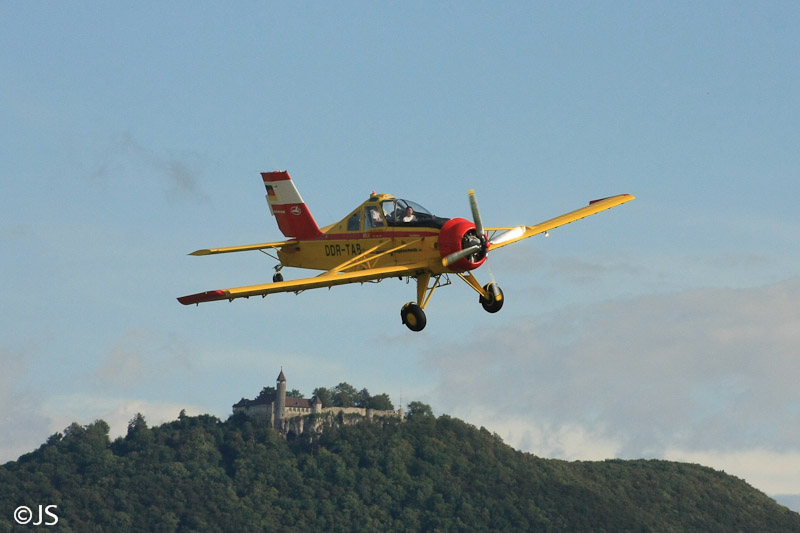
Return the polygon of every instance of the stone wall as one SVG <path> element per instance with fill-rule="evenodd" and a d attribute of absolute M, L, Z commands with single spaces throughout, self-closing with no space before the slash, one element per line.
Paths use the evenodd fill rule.
<path fill-rule="evenodd" d="M 330 413 L 336 416 L 340 414 L 347 415 L 359 415 L 368 419 L 375 417 L 389 417 L 404 418 L 404 411 L 402 408 L 398 410 L 378 410 L 353 407 L 322 407 L 322 414 Z"/>
<path fill-rule="evenodd" d="M 241 412 L 249 417 L 264 423 L 272 424 L 274 411 L 274 403 L 258 403 L 260 404 L 251 405 L 244 407 L 234 407 L 233 412 L 235 413 Z"/>
<path fill-rule="evenodd" d="M 404 422 L 404 410 L 377 410 L 358 408 L 329 407 L 323 408 L 321 413 L 302 416 L 295 416 L 291 418 L 285 417 L 280 431 L 284 436 L 290 434 L 300 435 L 305 432 L 322 433 L 325 425 L 333 425 L 337 424 L 348 425 L 354 425 L 363 421 L 372 423 L 382 418 L 394 418 Z"/>

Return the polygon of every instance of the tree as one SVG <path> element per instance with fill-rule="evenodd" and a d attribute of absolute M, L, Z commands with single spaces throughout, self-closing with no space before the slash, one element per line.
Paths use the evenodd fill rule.
<path fill-rule="evenodd" d="M 287 397 L 296 398 L 303 398 L 303 396 L 301 392 L 297 389 L 291 389 L 293 390 L 287 392 L 286 395 Z"/>
<path fill-rule="evenodd" d="M 276 392 L 277 392 L 275 388 L 276 387 L 269 386 L 265 386 L 259 394 L 256 399 L 267 398 L 265 397 L 275 396 Z"/>
<path fill-rule="evenodd" d="M 143 449 L 147 447 L 153 442 L 154 438 L 153 432 L 148 427 L 144 415 L 137 412 L 135 416 L 129 421 L 127 433 L 125 439 L 131 449 Z"/>
<path fill-rule="evenodd" d="M 377 410 L 395 410 L 389 396 L 385 393 L 383 393 L 378 395 L 370 397 L 367 407 Z"/>
<path fill-rule="evenodd" d="M 136 434 L 147 430 L 148 428 L 145 418 L 143 414 L 138 411 L 128 423 L 128 436 L 133 436 Z"/>
<path fill-rule="evenodd" d="M 370 401 L 371 397 L 369 391 L 364 387 L 358 394 L 355 404 L 356 407 L 364 408 L 368 408 Z"/>
<path fill-rule="evenodd" d="M 38 449 L 0 467 L 0 509 L 9 510 L 26 504 L 34 514 L 0 513 L 0 531 L 17 531 L 14 518 L 41 517 L 45 526 L 52 524 L 46 505 L 70 531 L 654 531 L 800 531 L 800 516 L 738 479 L 706 467 L 655 460 L 580 462 L 544 459 L 512 449 L 487 430 L 441 414 L 436 420 L 429 405 L 416 401 L 408 405 L 413 422 L 328 426 L 322 434 L 283 439 L 266 424 L 254 424 L 245 417 L 234 415 L 225 422 L 207 414 L 148 428 L 141 413 L 130 421 L 131 436 L 108 443 L 108 425 L 100 419 L 87 426 L 74 423 Z M 140 447 L 133 441 L 135 431 L 153 436 Z"/>
<path fill-rule="evenodd" d="M 313 390 L 312 399 L 319 398 L 321 402 L 323 407 L 329 407 L 333 406 L 333 393 L 330 389 L 323 387 L 319 387 Z"/>
<path fill-rule="evenodd" d="M 406 416 L 410 419 L 414 417 L 426 418 L 427 417 L 432 418 L 434 417 L 432 409 L 429 405 L 422 402 L 416 401 L 411 401 L 407 407 Z"/>
<path fill-rule="evenodd" d="M 334 406 L 341 407 L 354 407 L 359 398 L 358 391 L 351 385 L 345 382 L 342 382 L 335 387 L 333 401 Z"/>

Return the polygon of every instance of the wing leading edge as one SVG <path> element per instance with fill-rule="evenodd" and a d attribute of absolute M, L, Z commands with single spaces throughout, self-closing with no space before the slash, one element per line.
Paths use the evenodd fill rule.
<path fill-rule="evenodd" d="M 505 246 L 581 219 L 633 200 L 635 196 L 628 194 L 622 194 L 592 201 L 587 206 L 532 226 L 506 227 L 485 228 L 489 232 L 506 232 L 507 238 L 503 238 L 502 234 L 498 235 L 499 239 L 491 245 L 491 250 Z"/>
<path fill-rule="evenodd" d="M 421 262 L 416 264 L 378 268 L 351 272 L 327 272 L 316 277 L 235 288 L 203 292 L 178 298 L 179 302 L 185 305 L 189 305 L 221 300 L 232 300 L 238 298 L 247 298 L 258 295 L 263 296 L 270 294 L 286 292 L 299 292 L 310 289 L 371 281 L 377 281 L 391 277 L 415 276 L 425 271 L 428 265 Z"/>

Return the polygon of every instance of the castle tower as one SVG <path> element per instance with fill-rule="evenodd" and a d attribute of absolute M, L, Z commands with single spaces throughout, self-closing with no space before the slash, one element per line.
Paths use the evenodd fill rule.
<path fill-rule="evenodd" d="M 275 412 L 274 417 L 275 423 L 274 428 L 279 431 L 283 429 L 283 423 L 285 414 L 286 396 L 286 380 L 282 368 L 277 379 L 277 389 L 274 407 Z"/>
<path fill-rule="evenodd" d="M 319 397 L 317 396 L 316 396 L 312 405 L 312 414 L 320 414 L 322 411 L 322 403 Z"/>

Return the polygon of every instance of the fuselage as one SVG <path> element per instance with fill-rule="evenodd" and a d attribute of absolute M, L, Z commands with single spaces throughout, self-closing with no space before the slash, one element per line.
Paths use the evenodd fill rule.
<path fill-rule="evenodd" d="M 451 234 L 455 221 L 461 221 L 460 228 L 469 224 L 474 231 L 474 224 L 463 219 L 448 219 L 435 216 L 418 204 L 386 194 L 375 194 L 340 221 L 322 228 L 319 236 L 313 239 L 304 239 L 280 248 L 277 255 L 284 266 L 324 270 L 362 269 L 411 264 L 426 264 L 425 269 L 434 274 L 464 270 L 466 265 L 446 267 L 442 265 L 441 241 L 444 236 L 453 241 L 450 247 L 460 244 L 462 235 Z"/>

